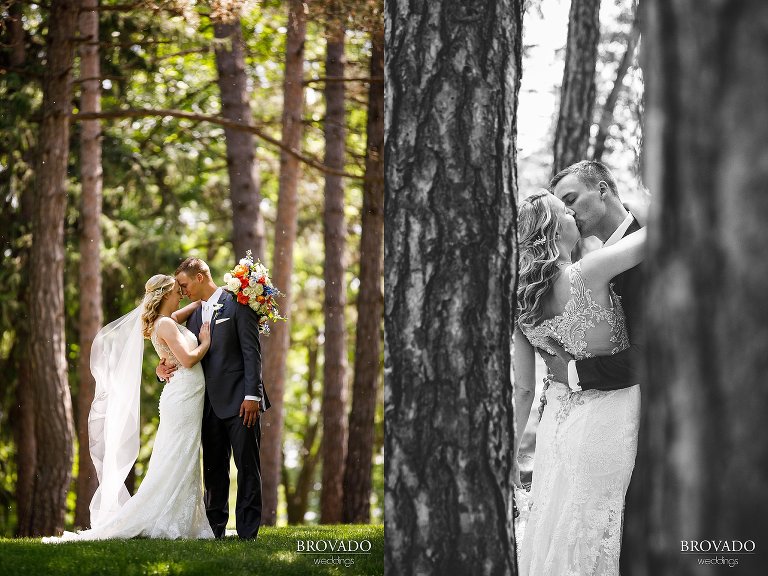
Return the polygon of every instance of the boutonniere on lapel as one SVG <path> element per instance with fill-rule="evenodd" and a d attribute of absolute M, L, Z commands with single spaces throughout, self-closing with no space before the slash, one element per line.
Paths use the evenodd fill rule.
<path fill-rule="evenodd" d="M 219 303 L 217 303 L 212 305 L 213 314 L 212 316 L 211 323 L 214 324 L 219 312 L 219 311 L 223 306 L 223 304 Z"/>
<path fill-rule="evenodd" d="M 258 259 L 254 262 L 251 250 L 247 250 L 245 258 L 241 259 L 236 267 L 224 275 L 224 281 L 227 289 L 235 295 L 238 303 L 249 306 L 258 315 L 259 333 L 270 333 L 268 321 L 287 320 L 280 315 L 275 299 L 279 296 L 284 296 L 272 283 L 268 270 Z"/>

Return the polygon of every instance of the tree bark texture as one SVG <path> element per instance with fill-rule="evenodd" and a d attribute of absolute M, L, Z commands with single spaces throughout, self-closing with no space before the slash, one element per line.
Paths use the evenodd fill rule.
<path fill-rule="evenodd" d="M 349 436 L 344 481 L 344 496 L 343 519 L 344 523 L 366 523 L 370 521 L 371 469 L 373 453 L 375 413 L 380 367 L 380 360 L 383 302 L 382 283 L 384 222 L 383 217 L 384 189 L 384 97 L 383 84 L 371 82 L 369 89 L 367 124 L 366 176 L 363 187 L 363 204 L 360 252 L 360 287 L 358 296 L 355 359 L 352 393 L 352 405 L 349 417 Z M 383 76 L 384 58 L 384 32 L 382 28 L 372 33 L 372 51 L 370 65 L 371 77 Z"/>
<path fill-rule="evenodd" d="M 598 125 L 598 131 L 595 140 L 593 155 L 593 160 L 600 161 L 605 150 L 605 142 L 610 132 L 610 128 L 614 125 L 614 112 L 618 98 L 624 87 L 623 81 L 633 61 L 637 45 L 640 38 L 640 30 L 636 14 L 635 20 L 628 36 L 626 50 L 617 68 L 616 79 L 602 111 Z"/>
<path fill-rule="evenodd" d="M 346 458 L 347 430 L 346 372 L 347 366 L 346 332 L 344 311 L 346 304 L 345 261 L 346 226 L 344 215 L 344 185 L 341 177 L 327 174 L 325 180 L 324 233 L 325 259 L 324 273 L 325 289 L 325 331 L 323 377 L 323 435 L 321 448 L 322 462 L 321 523 L 340 523 L 342 519 L 344 466 Z M 324 124 L 325 150 L 325 163 L 334 168 L 343 168 L 345 161 L 345 99 L 343 83 L 325 83 L 326 116 Z M 344 28 L 340 19 L 334 19 L 327 25 L 326 76 L 344 77 Z"/>
<path fill-rule="evenodd" d="M 305 409 L 305 417 L 306 423 L 304 432 L 302 436 L 302 463 L 294 488 L 290 487 L 287 471 L 284 465 L 282 478 L 286 496 L 286 506 L 289 525 L 303 524 L 309 501 L 309 496 L 315 476 L 315 469 L 319 460 L 320 450 L 315 447 L 317 437 L 319 430 L 319 415 L 313 407 L 313 399 L 315 395 L 315 386 L 318 364 L 318 347 L 316 337 L 308 347 L 307 370 L 307 401 Z"/>
<path fill-rule="evenodd" d="M 250 133 L 225 127 L 227 161 L 233 218 L 233 248 L 236 261 L 244 257 L 246 250 L 251 249 L 255 257 L 264 259 L 264 225 L 260 207 L 261 202 L 259 169 L 255 154 L 256 146 L 254 137 Z M 239 18 L 229 23 L 214 22 L 215 55 L 223 118 L 249 125 L 253 124 L 249 98 L 248 81 L 245 68 L 244 47 L 241 22 Z"/>
<path fill-rule="evenodd" d="M 73 455 L 73 434 L 72 407 L 68 381 L 65 350 L 64 311 L 64 223 L 66 200 L 67 161 L 69 150 L 69 123 L 74 42 L 80 2 L 71 0 L 53 0 L 51 4 L 47 43 L 47 63 L 44 83 L 39 142 L 40 152 L 36 175 L 36 199 L 33 217 L 33 243 L 30 262 L 30 307 L 31 333 L 30 376 L 35 395 L 36 469 L 31 531 L 35 535 L 53 535 L 63 530 Z"/>
<path fill-rule="evenodd" d="M 81 212 L 79 285 L 79 322 L 80 340 L 78 410 L 77 430 L 79 453 L 75 526 L 85 528 L 90 526 L 90 502 L 98 485 L 98 479 L 90 456 L 88 428 L 88 418 L 95 391 L 95 381 L 90 370 L 90 359 L 92 343 L 102 324 L 101 262 L 100 257 L 101 236 L 100 223 L 102 204 L 101 128 L 99 119 L 82 122 L 80 136 L 82 193 Z M 101 112 L 100 70 L 98 41 L 99 31 L 98 0 L 83 0 L 83 10 L 79 18 L 80 37 L 93 43 L 80 43 L 80 76 L 85 79 L 81 85 L 81 110 L 85 112 Z"/>
<path fill-rule="evenodd" d="M 600 33 L 599 18 L 600 0 L 572 0 L 569 16 L 568 34 L 559 112 L 554 141 L 554 151 L 553 174 L 574 163 L 587 158 L 593 109 L 595 98 L 595 73 Z"/>
<path fill-rule="evenodd" d="M 278 502 L 278 487 L 281 479 L 282 437 L 284 421 L 284 398 L 287 353 L 290 343 L 290 316 L 294 245 L 297 237 L 299 160 L 282 149 L 280 159 L 279 194 L 275 227 L 274 252 L 272 264 L 273 282 L 285 295 L 279 302 L 283 314 L 289 320 L 272 325 L 270 337 L 262 339 L 264 366 L 264 381 L 269 383 L 269 391 L 272 408 L 262 416 L 263 431 L 271 440 L 262 447 L 263 514 L 262 521 L 265 525 L 275 525 Z M 283 86 L 282 140 L 284 145 L 297 150 L 301 148 L 304 101 L 303 76 L 306 17 L 302 0 L 289 0 L 288 5 L 288 22 L 286 40 L 285 74 Z"/>
<path fill-rule="evenodd" d="M 649 558 L 647 565 L 633 565 L 629 575 L 682 576 L 703 573 L 695 556 L 681 554 L 681 540 L 750 539 L 757 543 L 757 554 L 737 556 L 739 570 L 754 575 L 765 570 L 765 544 L 768 540 L 768 441 L 765 434 L 765 415 L 768 410 L 768 388 L 758 383 L 768 370 L 768 302 L 768 268 L 765 264 L 768 164 L 764 159 L 768 143 L 768 74 L 768 48 L 764 35 L 768 22 L 768 4 L 760 0 L 733 2 L 681 0 L 651 0 L 643 3 L 643 66 L 647 85 L 646 146 L 646 182 L 655 195 L 649 238 L 651 275 L 647 304 L 649 320 L 640 450 L 648 452 L 647 465 L 633 481 L 648 486 L 647 517 L 638 519 L 644 532 L 630 526 L 636 556 Z"/>
<path fill-rule="evenodd" d="M 17 521 L 16 536 L 32 536 L 32 518 L 37 451 L 35 432 L 35 421 L 34 394 L 30 372 L 30 359 L 29 296 L 27 288 L 29 284 L 29 248 L 21 248 L 20 253 L 22 281 L 18 296 L 22 314 L 15 328 L 18 344 L 16 349 L 17 383 L 15 393 L 15 402 L 10 414 L 16 451 L 15 461 L 17 472 L 15 491 Z M 25 31 L 23 25 L 21 3 L 13 3 L 8 8 L 8 16 L 5 20 L 8 31 L 11 67 L 22 70 L 26 61 Z M 31 226 L 34 207 L 34 187 L 22 181 L 22 186 L 20 211 L 23 223 L 22 234 L 31 232 Z"/>
<path fill-rule="evenodd" d="M 385 236 L 385 456 L 385 563 L 387 574 L 516 574 L 513 516 L 512 453 L 514 426 L 510 355 L 516 282 L 516 113 L 521 71 L 522 0 L 407 2 L 397 0 L 386 3 L 385 66 L 386 75 L 385 212 L 388 230 Z"/>

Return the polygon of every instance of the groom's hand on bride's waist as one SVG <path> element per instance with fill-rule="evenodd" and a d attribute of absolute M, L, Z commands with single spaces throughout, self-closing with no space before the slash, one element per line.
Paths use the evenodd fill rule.
<path fill-rule="evenodd" d="M 163 358 L 156 368 L 156 374 L 161 381 L 168 381 L 172 377 L 173 373 L 177 370 L 177 366 L 172 365 L 167 363 L 165 358 Z"/>
<path fill-rule="evenodd" d="M 244 425 L 250 428 L 255 425 L 260 415 L 260 403 L 254 400 L 244 400 L 241 405 L 239 415 L 243 420 Z"/>
<path fill-rule="evenodd" d="M 568 362 L 574 358 L 555 340 L 550 337 L 548 339 L 548 347 L 556 353 L 554 355 L 546 350 L 539 350 L 547 366 L 550 377 L 555 381 L 564 383 L 568 383 Z"/>

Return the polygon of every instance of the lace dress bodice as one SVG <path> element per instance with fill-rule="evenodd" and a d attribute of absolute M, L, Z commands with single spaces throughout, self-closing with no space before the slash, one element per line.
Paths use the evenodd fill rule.
<path fill-rule="evenodd" d="M 521 576 L 617 576 L 619 572 L 624 496 L 630 481 L 636 453 L 640 416 L 640 386 L 607 391 L 593 389 L 583 390 L 547 378 L 544 387 L 544 409 L 537 429 L 531 491 L 519 498 L 521 514 L 515 529 L 519 558 L 518 567 Z M 552 337 L 577 359 L 613 354 L 629 347 L 629 342 L 621 300 L 609 286 L 607 303 L 598 302 L 585 284 L 581 264 L 577 262 L 568 268 L 569 298 L 561 313 L 531 328 L 520 327 L 533 346 L 552 352 L 547 339 Z"/>
<path fill-rule="evenodd" d="M 612 284 L 609 288 L 611 307 L 604 306 L 594 300 L 590 290 L 585 285 L 580 262 L 576 262 L 568 268 L 570 288 L 570 297 L 565 306 L 563 312 L 531 328 L 520 326 L 523 332 L 533 346 L 554 354 L 546 338 L 551 337 L 558 341 L 576 360 L 601 355 L 612 355 L 629 347 L 629 341 L 624 314 L 620 297 L 614 292 Z"/>
<path fill-rule="evenodd" d="M 182 365 L 164 341 L 157 336 L 157 325 L 156 322 L 151 333 L 150 339 L 159 357 L 167 359 L 172 364 L 179 367 L 181 369 Z M 187 339 L 192 344 L 192 348 L 196 347 L 198 344 L 196 337 L 184 326 L 177 323 L 176 325 L 183 338 Z"/>

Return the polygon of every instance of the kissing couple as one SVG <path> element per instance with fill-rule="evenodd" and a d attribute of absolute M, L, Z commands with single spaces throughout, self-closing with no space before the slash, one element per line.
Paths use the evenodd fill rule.
<path fill-rule="evenodd" d="M 642 264 L 647 233 L 619 198 L 616 181 L 606 166 L 596 161 L 581 161 L 559 172 L 550 183 L 550 189 L 535 193 L 520 203 L 518 221 L 520 268 L 514 336 L 515 413 L 520 415 L 515 433 L 515 485 L 521 487 L 517 462 L 519 446 L 533 403 L 535 384 L 535 350 L 544 358 L 549 371 L 541 401 L 530 495 L 517 491 L 521 512 L 522 540 L 518 540 L 519 568 L 523 576 L 560 576 L 566 574 L 617 576 L 628 558 L 621 548 L 625 501 L 635 463 L 640 425 L 640 393 L 637 372 L 642 326 Z M 575 262 L 571 256 L 580 239 L 595 236 L 604 244 Z"/>

